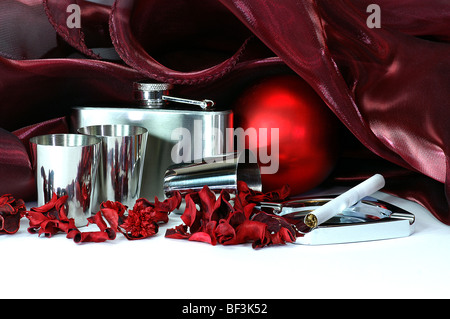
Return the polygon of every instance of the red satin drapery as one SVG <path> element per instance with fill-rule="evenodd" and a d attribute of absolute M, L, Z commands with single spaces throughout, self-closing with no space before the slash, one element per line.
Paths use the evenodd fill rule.
<path fill-rule="evenodd" d="M 199 0 L 117 0 L 112 7 L 83 1 L 55 0 L 5 0 L 0 3 L 0 153 L 0 193 L 9 193 L 31 200 L 35 191 L 27 145 L 30 136 L 68 130 L 65 118 L 72 106 L 90 104 L 127 103 L 132 101 L 131 82 L 144 77 L 179 84 L 179 94 L 190 97 L 208 96 L 225 105 L 233 103 L 241 88 L 260 77 L 274 74 L 295 72 L 310 84 L 358 142 L 342 159 L 332 178 L 336 182 L 363 178 L 380 171 L 388 178 L 387 191 L 418 202 L 428 208 L 442 222 L 450 225 L 450 169 L 449 165 L 450 143 L 450 3 L 445 0 L 424 1 L 420 0 L 345 0 L 341 1 Z M 373 2 L 381 7 L 381 28 L 370 29 L 365 22 L 368 16 L 366 8 Z M 81 29 L 67 27 L 67 5 L 75 3 L 81 6 Z"/>

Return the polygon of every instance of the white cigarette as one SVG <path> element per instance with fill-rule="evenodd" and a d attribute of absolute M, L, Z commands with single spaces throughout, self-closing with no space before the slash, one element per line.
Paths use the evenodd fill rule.
<path fill-rule="evenodd" d="M 385 186 L 385 181 L 383 175 L 377 174 L 368 179 L 347 191 L 330 201 L 324 205 L 319 207 L 305 217 L 305 224 L 312 228 L 316 227 L 341 212 L 345 209 L 353 205 L 366 196 L 371 195 Z"/>

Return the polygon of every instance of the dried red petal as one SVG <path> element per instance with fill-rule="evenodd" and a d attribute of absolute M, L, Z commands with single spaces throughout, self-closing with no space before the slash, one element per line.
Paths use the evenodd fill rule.
<path fill-rule="evenodd" d="M 40 235 L 44 234 L 44 236 L 49 238 L 53 235 L 59 232 L 59 229 L 57 220 L 46 220 L 42 222 L 37 229 L 39 231 L 37 231 L 40 237 Z M 29 228 L 29 232 L 32 233 L 30 230 Z"/>
<path fill-rule="evenodd" d="M 107 240 L 111 240 L 115 239 L 115 232 L 112 233 L 108 231 L 101 232 L 97 231 L 93 232 L 83 232 L 77 231 L 79 232 L 69 233 L 67 237 L 68 238 L 73 238 L 73 239 L 75 243 L 96 242 L 103 242 Z"/>
<path fill-rule="evenodd" d="M 162 202 L 159 201 L 157 197 L 155 197 L 155 202 L 154 206 L 157 211 L 169 213 L 180 207 L 182 201 L 182 197 L 180 193 L 179 192 L 175 192 L 175 194 L 171 197 L 167 199 Z"/>
<path fill-rule="evenodd" d="M 286 228 L 281 228 L 279 231 L 273 234 L 270 234 L 270 244 L 278 245 L 280 244 L 284 244 L 287 242 L 295 242 L 296 238 L 296 235 Z"/>
<path fill-rule="evenodd" d="M 215 209 L 216 200 L 216 196 L 214 192 L 213 192 L 206 186 L 205 185 L 199 193 L 198 191 L 198 195 L 199 199 L 198 203 L 202 212 L 203 218 L 203 219 L 207 220 L 211 220 L 211 216 L 213 213 Z"/>
<path fill-rule="evenodd" d="M 257 221 L 247 220 L 239 226 L 236 231 L 236 236 L 235 243 L 241 243 L 252 242 L 254 248 L 266 246 L 268 242 L 267 233 L 267 224 Z"/>
<path fill-rule="evenodd" d="M 189 237 L 189 241 L 194 241 L 205 242 L 210 244 L 215 245 L 215 243 L 211 237 L 207 232 L 203 232 L 201 231 L 193 234 Z"/>
<path fill-rule="evenodd" d="M 118 229 L 118 225 L 122 223 L 124 218 L 125 218 L 124 215 L 126 211 L 127 207 L 119 202 L 106 201 L 108 202 L 103 202 L 100 206 L 100 211 L 102 216 L 105 218 L 109 225 L 112 230 L 116 230 Z"/>
<path fill-rule="evenodd" d="M 14 213 L 14 209 L 10 204 L 8 201 L 8 198 L 4 196 L 2 196 L 0 204 L 0 213 L 3 214 L 12 214 Z M 8 196 L 7 194 L 6 196 Z"/>
<path fill-rule="evenodd" d="M 284 185 L 281 189 L 265 193 L 257 191 L 251 190 L 246 183 L 242 181 L 238 181 L 238 196 L 245 207 L 246 203 L 254 202 L 254 203 L 258 202 L 267 201 L 280 201 L 286 199 L 290 194 L 290 188 L 288 185 Z"/>
<path fill-rule="evenodd" d="M 250 219 L 258 210 L 255 209 L 256 204 L 254 203 L 249 203 L 251 204 L 247 204 L 244 208 L 243 211 L 246 218 L 246 219 Z"/>
<path fill-rule="evenodd" d="M 56 193 L 53 193 L 52 199 L 43 205 L 39 207 L 34 207 L 30 209 L 34 212 L 43 213 L 48 213 L 51 209 L 55 208 L 56 201 L 58 200 L 58 197 Z"/>
<path fill-rule="evenodd" d="M 188 231 L 188 226 L 186 225 L 179 225 L 174 228 L 168 229 L 166 230 L 165 237 L 169 238 L 178 239 L 189 239 L 191 235 Z"/>
<path fill-rule="evenodd" d="M 201 211 L 197 210 L 196 206 L 196 202 L 193 200 L 196 199 L 198 203 L 199 201 L 198 193 L 190 193 L 185 196 L 186 206 L 185 210 L 181 217 L 182 221 L 190 228 L 190 233 L 194 233 L 200 229 L 203 215 Z"/>
<path fill-rule="evenodd" d="M 231 226 L 229 222 L 225 220 L 221 220 L 217 226 L 215 230 L 215 234 L 218 242 L 221 244 L 225 244 L 228 242 L 232 242 L 235 240 L 236 234 L 235 228 Z"/>
<path fill-rule="evenodd" d="M 29 219 L 29 225 L 28 232 L 32 233 L 36 233 L 39 229 L 41 224 L 45 221 L 49 219 L 50 218 L 41 213 L 31 211 L 29 212 L 28 212 L 26 217 Z"/>
<path fill-rule="evenodd" d="M 262 222 L 267 225 L 267 228 L 269 240 L 268 244 L 284 244 L 287 242 L 294 242 L 296 238 L 296 233 L 294 229 L 291 224 L 287 222 L 284 218 L 276 215 L 270 214 L 264 212 L 260 212 L 253 217 L 253 220 Z"/>
<path fill-rule="evenodd" d="M 6 194 L 0 197 L 0 234 L 14 234 L 19 230 L 20 226 L 20 220 L 25 213 L 26 209 L 24 201 L 21 199 L 16 200 L 11 194 Z"/>
<path fill-rule="evenodd" d="M 0 214 L 0 234 L 12 234 L 16 233 L 19 229 L 20 227 L 20 223 L 21 215 L 19 214 Z"/>
<path fill-rule="evenodd" d="M 31 211 L 27 212 L 26 216 L 29 220 L 29 225 L 28 232 L 33 233 L 38 232 L 39 235 L 44 234 L 47 238 L 59 232 L 63 232 L 68 233 L 76 228 L 73 218 L 67 218 L 65 203 L 68 197 L 67 195 L 59 197 L 54 193 L 51 200 L 47 203 L 39 207 L 31 208 Z"/>
<path fill-rule="evenodd" d="M 215 203 L 214 208 L 214 210 L 210 218 L 211 220 L 215 220 L 218 221 L 222 219 L 226 219 L 229 217 L 230 213 L 234 212 L 234 210 L 233 206 L 229 203 L 230 197 L 229 193 L 225 192 L 227 191 L 222 191 L 219 196 Z"/>
<path fill-rule="evenodd" d="M 100 206 L 100 210 L 110 209 L 116 212 L 119 217 L 123 216 L 126 212 L 127 210 L 127 206 L 126 206 L 121 203 L 117 201 L 104 201 L 106 202 L 102 202 Z"/>
<path fill-rule="evenodd" d="M 231 213 L 230 213 L 227 219 L 227 221 L 232 227 L 236 228 L 246 220 L 248 220 L 248 219 L 244 213 L 240 211 L 235 211 Z"/>
<path fill-rule="evenodd" d="M 59 232 L 65 232 L 67 233 L 75 229 L 77 229 L 72 218 L 68 219 L 63 218 L 60 220 L 52 215 L 47 216 L 43 213 L 30 211 L 26 216 L 29 220 L 29 225 L 28 232 L 33 233 L 44 234 L 45 237 L 50 237 L 55 234 Z"/>

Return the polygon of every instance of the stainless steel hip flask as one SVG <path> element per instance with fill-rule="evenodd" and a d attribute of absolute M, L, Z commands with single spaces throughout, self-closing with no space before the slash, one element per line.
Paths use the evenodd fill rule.
<path fill-rule="evenodd" d="M 148 129 L 148 136 L 141 191 L 141 196 L 151 200 L 156 196 L 164 198 L 163 184 L 165 171 L 171 165 L 183 162 L 191 162 L 203 158 L 223 154 L 230 150 L 233 146 L 233 136 L 227 136 L 233 127 L 233 114 L 231 110 L 222 110 L 216 109 L 213 101 L 209 100 L 198 101 L 172 97 L 168 94 L 172 86 L 165 83 L 136 82 L 134 86 L 134 93 L 137 103 L 136 107 L 108 106 L 85 106 L 73 108 L 71 116 L 71 130 L 75 132 L 82 127 L 96 125 L 115 124 L 136 125 Z"/>

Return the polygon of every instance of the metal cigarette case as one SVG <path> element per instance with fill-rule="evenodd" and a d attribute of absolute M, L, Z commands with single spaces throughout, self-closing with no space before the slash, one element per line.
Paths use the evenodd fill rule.
<path fill-rule="evenodd" d="M 354 205 L 339 212 L 333 217 L 308 233 L 297 238 L 296 244 L 311 245 L 337 244 L 378 240 L 398 238 L 410 236 L 414 231 L 415 215 L 401 208 L 394 205 L 370 196 L 367 196 Z M 317 198 L 313 199 L 306 199 L 292 200 L 280 203 L 262 202 L 258 208 L 282 216 L 286 219 L 295 227 L 296 222 L 303 221 L 304 217 L 318 207 L 330 201 L 333 198 Z"/>

